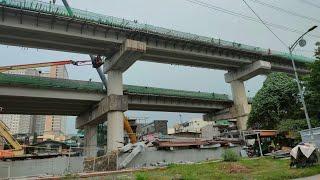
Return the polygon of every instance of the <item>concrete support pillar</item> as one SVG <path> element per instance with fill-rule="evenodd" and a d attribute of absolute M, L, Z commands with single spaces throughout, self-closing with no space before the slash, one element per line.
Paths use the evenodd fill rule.
<path fill-rule="evenodd" d="M 119 148 L 123 147 L 124 135 L 123 113 L 122 111 L 109 111 L 107 115 L 108 119 L 107 124 L 107 151 L 109 152 L 117 150 Z M 123 95 L 123 88 L 122 71 L 116 70 L 112 70 L 108 72 L 108 87 L 107 92 L 108 96 L 113 95 Z"/>
<path fill-rule="evenodd" d="M 97 154 L 97 126 L 95 125 L 86 125 L 84 128 L 85 133 L 84 138 L 84 145 L 85 147 L 84 152 L 87 157 L 95 157 Z"/>
<path fill-rule="evenodd" d="M 239 130 L 246 130 L 247 128 L 247 123 L 249 111 L 250 111 L 247 98 L 245 89 L 244 82 L 240 80 L 236 80 L 231 82 L 230 83 L 235 107 L 237 116 L 237 126 Z"/>

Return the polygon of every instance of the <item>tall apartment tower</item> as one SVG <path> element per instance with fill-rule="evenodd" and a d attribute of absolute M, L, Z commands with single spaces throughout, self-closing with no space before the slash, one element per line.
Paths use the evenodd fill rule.
<path fill-rule="evenodd" d="M 32 134 L 36 132 L 38 136 L 39 135 L 47 136 L 52 139 L 56 139 L 56 137 L 65 135 L 66 131 L 66 122 L 67 116 L 45 115 L 27 115 L 5 114 L 0 114 L 0 118 L 8 127 L 13 134 L 22 133 L 30 133 Z M 38 76 L 54 78 L 58 78 L 67 79 L 68 77 L 68 73 L 66 68 L 63 64 L 62 66 L 54 66 L 50 67 L 48 72 L 41 72 L 36 69 L 32 69 L 14 70 L 6 72 L 6 73 L 11 74 L 25 75 Z"/>
<path fill-rule="evenodd" d="M 48 115 L 45 118 L 44 129 L 43 133 L 44 135 L 46 134 L 56 136 L 62 135 L 66 134 L 66 122 L 67 118 L 66 116 Z M 47 77 L 54 78 L 68 79 L 68 73 L 66 67 L 63 65 L 59 66 L 52 66 L 50 67 L 50 71 L 47 73 L 41 73 L 41 76 Z"/>
<path fill-rule="evenodd" d="M 33 128 L 35 121 L 35 116 L 31 115 L 8 114 L 0 114 L 0 120 L 2 120 L 6 125 L 8 127 L 12 134 L 25 133 L 33 133 L 34 128 Z M 28 75 L 35 76 L 39 76 L 40 72 L 38 70 L 34 69 L 23 69 L 21 70 L 14 70 L 5 72 L 5 73 L 10 74 Z"/>

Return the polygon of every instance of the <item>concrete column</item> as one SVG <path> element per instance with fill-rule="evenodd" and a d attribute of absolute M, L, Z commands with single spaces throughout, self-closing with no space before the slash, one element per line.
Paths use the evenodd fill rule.
<path fill-rule="evenodd" d="M 119 148 L 123 147 L 124 135 L 123 113 L 122 111 L 109 111 L 107 115 L 108 119 L 107 124 L 107 151 L 109 152 L 117 150 Z M 108 87 L 107 92 L 108 96 L 113 95 L 123 95 L 123 88 L 122 71 L 114 70 L 112 70 L 108 72 Z"/>
<path fill-rule="evenodd" d="M 84 145 L 85 147 L 84 152 L 87 157 L 95 157 L 97 154 L 97 126 L 95 125 L 86 125 L 84 128 L 85 133 L 84 138 Z"/>
<path fill-rule="evenodd" d="M 247 128 L 247 123 L 249 111 L 249 107 L 245 89 L 244 82 L 240 80 L 237 80 L 230 82 L 235 107 L 237 115 L 237 126 L 239 130 L 246 130 Z"/>

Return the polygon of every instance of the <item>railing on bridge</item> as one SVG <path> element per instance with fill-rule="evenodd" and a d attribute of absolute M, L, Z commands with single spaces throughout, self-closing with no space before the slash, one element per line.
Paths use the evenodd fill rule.
<path fill-rule="evenodd" d="M 223 40 L 184 32 L 164 28 L 146 24 L 142 24 L 137 22 L 111 16 L 103 15 L 83 10 L 72 8 L 73 14 L 75 18 L 92 21 L 96 23 L 102 24 L 114 27 L 133 30 L 138 31 L 157 34 L 165 37 L 184 40 L 204 43 L 219 46 L 253 52 L 263 55 L 270 55 L 290 60 L 288 53 L 285 53 L 262 48 Z M 69 16 L 67 9 L 63 6 L 36 0 L 0 0 L 0 4 L 3 5 L 16 8 L 23 9 L 45 13 L 48 13 L 63 16 Z M 294 60 L 301 62 L 310 62 L 314 61 L 314 59 L 298 55 L 294 55 Z"/>

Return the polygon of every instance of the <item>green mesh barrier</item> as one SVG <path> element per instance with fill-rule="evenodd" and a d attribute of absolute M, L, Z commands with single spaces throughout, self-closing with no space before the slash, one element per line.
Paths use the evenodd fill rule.
<path fill-rule="evenodd" d="M 252 51 L 264 55 L 268 55 L 283 58 L 287 60 L 291 60 L 289 54 L 276 51 L 269 51 L 271 50 L 228 41 L 198 35 L 164 28 L 146 24 L 143 24 L 132 21 L 110 16 L 95 13 L 77 9 L 71 7 L 73 14 L 73 18 L 81 19 L 115 27 L 135 30 L 148 33 L 154 33 L 166 37 L 190 41 L 196 41 L 209 44 L 243 50 Z M 28 10 L 45 13 L 48 13 L 63 16 L 69 16 L 67 9 L 63 6 L 52 4 L 46 2 L 42 2 L 37 0 L 0 0 L 0 4 L 5 6 Z M 297 56 L 293 56 L 295 61 L 302 62 L 313 62 L 315 59 L 302 56 Z"/>
<path fill-rule="evenodd" d="M 99 82 L 85 81 L 62 79 L 60 79 L 34 76 L 16 75 L 0 73 L 0 85 L 21 86 L 26 86 L 35 88 L 46 89 L 46 88 L 51 89 L 56 89 L 73 90 L 89 92 L 98 92 L 102 93 L 105 92 L 103 88 L 103 84 Z M 188 91 L 169 89 L 149 87 L 128 85 L 124 85 L 124 91 L 130 94 L 149 95 L 162 96 L 166 96 L 184 98 L 192 99 L 209 100 L 221 100 L 226 101 L 230 100 L 228 96 L 223 94 L 200 92 Z"/>
<path fill-rule="evenodd" d="M 229 95 L 204 92 L 187 91 L 181 90 L 167 89 L 163 88 L 147 87 L 139 86 L 125 85 L 124 89 L 130 94 L 134 94 L 157 95 L 169 96 L 178 97 L 182 97 L 194 99 L 216 100 L 229 100 L 229 97 L 227 96 Z"/>

